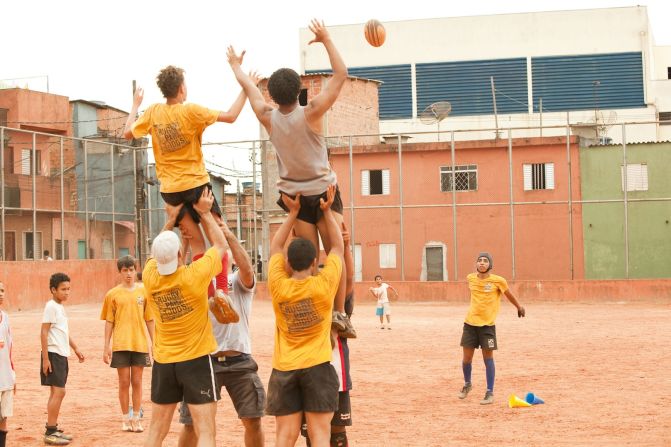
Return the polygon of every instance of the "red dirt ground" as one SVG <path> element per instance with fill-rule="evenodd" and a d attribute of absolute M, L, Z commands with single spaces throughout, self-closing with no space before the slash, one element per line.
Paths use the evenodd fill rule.
<path fill-rule="evenodd" d="M 671 309 L 667 303 L 525 303 L 521 296 L 529 317 L 518 320 L 513 307 L 504 301 L 497 323 L 499 350 L 495 355 L 497 371 L 494 405 L 484 406 L 477 404 L 484 394 L 484 366 L 477 352 L 473 370 L 474 391 L 463 402 L 455 396 L 462 385 L 460 335 L 467 304 L 393 303 L 393 330 L 379 330 L 372 303 L 357 305 L 354 320 L 360 337 L 350 343 L 354 387 L 352 397 L 354 426 L 349 429 L 350 446 L 585 446 L 656 446 L 671 445 L 671 351 L 665 343 L 671 332 Z M 104 324 L 98 320 L 99 305 L 66 306 L 72 335 L 88 359 L 81 365 L 72 357 L 66 395 L 59 420 L 61 426 L 76 436 L 72 446 L 141 446 L 146 434 L 121 433 L 115 373 L 101 361 Z M 40 310 L 10 314 L 15 343 L 14 352 L 18 383 L 14 417 L 9 420 L 8 446 L 39 446 L 46 417 L 48 390 L 38 384 Z M 252 326 L 255 355 L 264 384 L 268 380 L 272 350 L 273 318 L 270 303 L 262 300 L 255 303 Z M 242 445 L 242 428 L 225 394 L 218 408 L 218 445 Z M 546 404 L 528 408 L 508 409 L 507 398 L 513 392 L 522 398 L 529 390 L 546 400 Z M 149 425 L 151 406 L 149 399 L 150 369 L 145 373 L 145 429 Z M 274 418 L 266 417 L 263 422 L 267 445 L 274 445 Z M 179 427 L 176 418 L 164 445 L 175 446 Z"/>

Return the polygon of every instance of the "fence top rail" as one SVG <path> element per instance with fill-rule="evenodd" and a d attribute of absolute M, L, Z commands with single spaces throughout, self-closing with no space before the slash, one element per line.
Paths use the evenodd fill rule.
<path fill-rule="evenodd" d="M 65 140 L 69 140 L 87 142 L 92 142 L 96 144 L 103 144 L 113 146 L 119 146 L 119 147 L 131 150 L 142 149 L 146 149 L 146 147 L 138 147 L 116 142 L 100 141 L 95 139 L 70 136 L 36 131 L 24 129 L 12 128 L 13 127 L 0 126 L 0 130 L 1 129 L 5 131 L 39 135 L 47 137 L 54 137 L 59 138 Z"/>

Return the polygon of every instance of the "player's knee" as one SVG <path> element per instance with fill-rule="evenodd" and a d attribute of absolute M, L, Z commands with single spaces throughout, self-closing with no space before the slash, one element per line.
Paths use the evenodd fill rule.
<path fill-rule="evenodd" d="M 330 439 L 330 446 L 333 447 L 348 447 L 348 443 L 347 436 L 345 431 L 341 431 L 343 432 L 336 433 L 332 433 Z"/>
<path fill-rule="evenodd" d="M 257 432 L 261 430 L 262 427 L 261 422 L 261 418 L 243 418 L 242 421 L 243 425 L 245 429 L 253 432 Z"/>

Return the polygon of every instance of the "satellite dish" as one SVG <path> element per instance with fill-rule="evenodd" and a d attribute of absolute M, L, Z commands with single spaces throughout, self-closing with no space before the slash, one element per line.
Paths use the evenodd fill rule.
<path fill-rule="evenodd" d="M 593 118 L 586 122 L 573 124 L 570 127 L 573 134 L 585 139 L 592 140 L 601 144 L 611 144 L 612 140 L 608 135 L 608 131 L 617 122 L 617 114 L 615 111 L 611 111 L 606 114 L 602 111 L 595 111 L 594 118 Z"/>
<path fill-rule="evenodd" d="M 439 101 L 431 104 L 422 111 L 419 115 L 420 120 L 423 124 L 427 125 L 438 124 L 438 141 L 440 141 L 440 122 L 446 118 L 450 113 L 452 108 L 450 102 L 444 101 Z"/>

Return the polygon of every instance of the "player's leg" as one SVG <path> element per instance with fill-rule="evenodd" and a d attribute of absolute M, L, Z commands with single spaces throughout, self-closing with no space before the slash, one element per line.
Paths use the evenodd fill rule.
<path fill-rule="evenodd" d="M 6 439 L 8 431 L 8 418 L 13 416 L 13 402 L 14 390 L 8 390 L 6 391 L 1 391 L 0 394 L 0 447 L 6 447 Z"/>
<path fill-rule="evenodd" d="M 51 427 L 55 430 L 58 424 L 58 419 L 62 402 L 65 396 L 66 392 L 64 387 L 50 386 L 50 394 L 47 407 L 47 432 Z"/>
<path fill-rule="evenodd" d="M 217 365 L 223 369 L 217 373 L 218 382 L 225 386 L 231 400 L 245 430 L 244 439 L 246 447 L 259 447 L 264 445 L 265 438 L 261 421 L 264 411 L 266 400 L 266 394 L 261 380 L 258 375 L 258 365 L 251 356 L 246 356 L 240 360 L 221 362 Z"/>
<path fill-rule="evenodd" d="M 128 413 L 129 403 L 129 390 L 131 382 L 131 370 L 130 366 L 117 366 L 118 384 L 118 399 L 122 414 L 122 431 L 132 431 L 129 412 Z M 114 356 L 118 357 L 124 353 L 118 351 L 113 353 L 113 359 L 112 363 L 114 366 Z"/>
<path fill-rule="evenodd" d="M 313 447 L 330 447 L 331 429 L 331 421 L 333 416 L 333 412 L 305 412 L 305 414 L 310 442 Z M 300 414 L 298 419 L 300 423 Z"/>
<path fill-rule="evenodd" d="M 241 420 L 245 430 L 244 437 L 245 447 L 259 447 L 264 445 L 264 433 L 262 428 L 261 417 L 255 418 L 241 418 Z"/>
<path fill-rule="evenodd" d="M 339 397 L 338 402 L 338 408 L 334 413 L 334 415 L 331 421 L 331 426 L 330 447 L 348 447 L 348 442 L 346 430 L 347 427 L 352 425 L 351 406 L 349 391 L 343 391 L 338 393 Z M 347 349 L 346 354 L 346 359 L 349 355 Z M 344 376 L 342 380 L 347 380 Z M 348 372 L 346 376 L 350 376 Z"/>
<path fill-rule="evenodd" d="M 194 404 L 188 403 L 188 407 L 192 417 L 194 430 L 198 440 L 196 445 L 199 447 L 216 447 L 216 428 L 215 424 L 216 408 L 216 401 L 212 402 L 199 404 Z"/>
<path fill-rule="evenodd" d="M 471 377 L 472 369 L 472 361 L 475 349 L 479 346 L 477 331 L 474 327 L 464 323 L 464 326 L 462 334 L 461 345 L 463 349 L 462 370 L 464 378 L 464 384 L 458 396 L 460 399 L 464 399 L 472 389 Z"/>
<path fill-rule="evenodd" d="M 388 303 L 384 303 L 383 306 L 384 313 L 387 321 L 387 329 L 391 329 L 391 321 L 390 319 L 391 315 L 390 304 Z"/>
<path fill-rule="evenodd" d="M 300 430 L 302 412 L 297 412 L 287 415 L 277 416 L 275 417 L 276 423 L 276 447 L 293 447 L 297 440 Z"/>
<path fill-rule="evenodd" d="M 349 446 L 347 437 L 346 428 L 345 426 L 332 426 L 331 429 L 330 443 L 330 447 L 347 447 Z"/>
<path fill-rule="evenodd" d="M 142 401 L 142 381 L 144 366 L 133 365 L 131 368 L 131 377 L 130 375 L 132 390 L 132 399 L 133 417 L 131 421 L 133 432 L 143 432 L 144 430 L 140 418 L 140 413 Z M 134 353 L 138 356 L 142 356 L 142 353 Z"/>
<path fill-rule="evenodd" d="M 482 351 L 483 360 L 485 364 L 486 372 L 487 390 L 484 398 L 480 403 L 484 405 L 493 403 L 494 396 L 493 392 L 495 376 L 495 367 L 493 355 L 493 351 L 497 349 L 497 344 L 495 326 L 483 326 L 477 328 L 478 332 L 479 341 Z"/>
<path fill-rule="evenodd" d="M 152 405 L 152 413 L 151 422 L 145 442 L 144 447 L 160 447 L 169 430 L 176 405 L 176 403 L 160 404 L 154 402 Z"/>
<path fill-rule="evenodd" d="M 179 435 L 177 447 L 197 447 L 197 437 L 193 425 L 193 421 L 187 404 L 183 401 L 181 401 L 179 409 L 179 423 L 183 425 Z"/>

